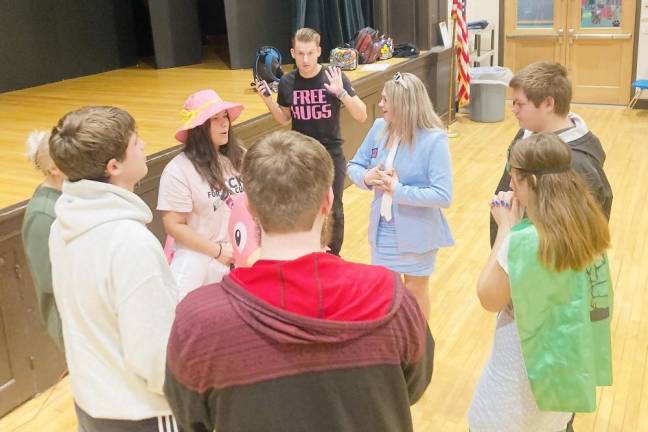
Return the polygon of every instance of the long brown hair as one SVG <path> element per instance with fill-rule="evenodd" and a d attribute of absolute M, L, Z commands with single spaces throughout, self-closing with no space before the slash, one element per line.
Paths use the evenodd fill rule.
<path fill-rule="evenodd" d="M 518 181 L 525 180 L 529 187 L 529 196 L 526 211 L 538 232 L 539 242 L 539 260 L 549 268 L 561 271 L 568 269 L 581 270 L 604 252 L 610 246 L 610 237 L 607 221 L 599 204 L 593 197 L 581 178 L 571 167 L 571 148 L 554 134 L 540 133 L 515 143 L 511 151 L 510 160 L 511 174 Z"/>
<path fill-rule="evenodd" d="M 216 189 L 221 189 L 230 190 L 225 183 L 222 161 L 222 158 L 228 158 L 233 168 L 238 172 L 240 172 L 244 151 L 233 133 L 231 125 L 230 124 L 228 135 L 228 143 L 218 147 L 218 151 L 216 151 L 212 142 L 210 132 L 211 121 L 208 120 L 202 125 L 189 130 L 183 151 L 187 157 L 191 162 L 201 177 L 211 186 Z"/>

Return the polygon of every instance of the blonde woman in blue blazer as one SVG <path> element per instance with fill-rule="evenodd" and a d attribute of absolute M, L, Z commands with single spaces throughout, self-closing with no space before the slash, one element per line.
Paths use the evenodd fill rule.
<path fill-rule="evenodd" d="M 415 295 L 424 314 L 428 318 L 430 305 L 428 289 L 429 276 L 434 271 L 437 249 L 453 245 L 453 239 L 447 222 L 441 210 L 450 206 L 452 198 L 452 172 L 447 137 L 440 119 L 435 112 L 425 87 L 418 77 L 409 73 L 397 73 L 393 78 L 385 83 L 379 105 L 383 114 L 383 119 L 377 119 L 354 157 L 348 164 L 348 175 L 359 188 L 375 191 L 371 209 L 368 234 L 372 252 L 372 264 L 382 265 L 403 275 L 405 286 Z"/>

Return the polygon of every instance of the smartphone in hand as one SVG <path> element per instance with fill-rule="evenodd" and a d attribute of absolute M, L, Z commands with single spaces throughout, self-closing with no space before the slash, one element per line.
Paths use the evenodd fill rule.
<path fill-rule="evenodd" d="M 267 97 L 271 96 L 271 92 L 269 87 L 266 81 L 259 78 L 258 74 L 255 78 L 256 82 L 261 83 L 262 83 L 263 87 L 262 86 L 263 89 L 262 94 L 266 97 Z"/>

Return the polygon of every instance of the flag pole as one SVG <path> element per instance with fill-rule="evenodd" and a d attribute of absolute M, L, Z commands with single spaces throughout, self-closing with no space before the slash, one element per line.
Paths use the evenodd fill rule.
<path fill-rule="evenodd" d="M 446 131 L 449 138 L 453 138 L 458 136 L 457 132 L 452 131 L 450 126 L 452 118 L 454 94 L 455 74 L 455 67 L 456 41 L 456 29 L 457 23 L 456 18 L 453 13 L 452 18 L 452 44 L 450 56 L 450 72 L 448 96 L 448 107 Z"/>

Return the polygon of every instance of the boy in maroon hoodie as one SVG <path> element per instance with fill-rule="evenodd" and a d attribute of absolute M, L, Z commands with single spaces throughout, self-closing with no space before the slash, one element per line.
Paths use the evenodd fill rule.
<path fill-rule="evenodd" d="M 329 154 L 311 138 L 293 131 L 279 131 L 263 138 L 246 153 L 242 173 L 251 211 L 261 226 L 261 256 L 252 267 L 236 269 L 220 283 L 194 290 L 178 306 L 168 347 L 165 392 L 179 425 L 186 431 L 262 431 L 269 432 L 313 431 L 412 431 L 412 423 L 409 406 L 419 399 L 429 383 L 432 372 L 434 341 L 415 299 L 402 285 L 398 276 L 384 268 L 347 262 L 336 256 L 320 252 L 321 229 L 332 206 L 333 165 Z"/>

